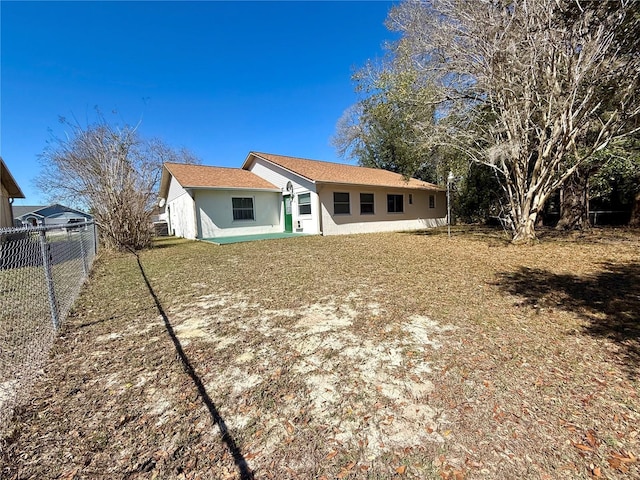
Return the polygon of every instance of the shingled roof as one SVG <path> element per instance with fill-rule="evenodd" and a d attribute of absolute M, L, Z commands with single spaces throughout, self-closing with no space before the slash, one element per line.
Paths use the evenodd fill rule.
<path fill-rule="evenodd" d="M 442 188 L 434 184 L 411 178 L 407 180 L 402 175 L 386 170 L 336 163 L 293 157 L 256 152 L 250 152 L 243 165 L 244 169 L 248 169 L 255 157 L 261 158 L 317 183 L 351 184 L 355 185 L 418 189 L 423 190 L 442 190 Z"/>
<path fill-rule="evenodd" d="M 165 163 L 161 182 L 160 195 L 162 197 L 166 196 L 169 183 L 169 178 L 165 173 L 165 171 L 175 178 L 183 188 L 205 188 L 266 190 L 277 191 L 281 191 L 278 187 L 249 171 L 236 168 L 218 167 L 188 164 L 174 163 Z"/>

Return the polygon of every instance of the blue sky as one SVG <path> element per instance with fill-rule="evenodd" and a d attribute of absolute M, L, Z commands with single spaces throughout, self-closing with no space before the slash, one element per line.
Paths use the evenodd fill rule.
<path fill-rule="evenodd" d="M 345 109 L 356 101 L 350 74 L 368 60 L 384 55 L 383 43 L 395 37 L 382 24 L 394 2 L 383 1 L 257 2 L 0 2 L 1 37 L 0 88 L 0 153 L 27 197 L 15 205 L 46 204 L 46 200 L 32 183 L 40 168 L 38 157 L 53 134 L 62 136 L 66 130 L 58 121 L 59 116 L 75 117 L 83 126 L 95 119 L 94 106 L 98 106 L 109 121 L 120 124 L 142 121 L 139 132 L 145 137 L 158 137 L 173 147 L 188 147 L 208 165 L 239 167 L 250 150 L 341 162 L 330 142 L 337 121 Z"/>

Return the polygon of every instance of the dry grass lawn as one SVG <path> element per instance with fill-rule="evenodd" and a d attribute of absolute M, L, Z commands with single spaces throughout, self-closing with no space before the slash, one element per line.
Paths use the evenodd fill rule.
<path fill-rule="evenodd" d="M 0 477 L 10 479 L 196 479 L 337 479 L 356 478 L 485 479 L 640 478 L 640 234 L 636 231 L 600 230 L 587 235 L 559 236 L 547 233 L 539 245 L 512 247 L 498 231 L 457 229 L 449 240 L 444 231 L 287 239 L 223 246 L 164 238 L 138 258 L 128 254 L 103 254 L 66 324 L 28 404 L 19 409 L 1 448 Z"/>

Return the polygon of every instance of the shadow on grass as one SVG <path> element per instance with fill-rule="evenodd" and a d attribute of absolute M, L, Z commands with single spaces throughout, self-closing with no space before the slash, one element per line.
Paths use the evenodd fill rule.
<path fill-rule="evenodd" d="M 498 226 L 475 224 L 461 224 L 459 225 L 451 225 L 450 234 L 447 226 L 442 226 L 420 230 L 406 231 L 401 233 L 415 236 L 432 237 L 465 237 L 469 239 L 484 241 L 489 242 L 493 247 L 497 243 L 504 245 L 509 245 L 511 241 L 509 234 L 502 228 Z"/>
<path fill-rule="evenodd" d="M 149 281 L 139 257 L 136 255 L 137 260 L 140 271 L 159 312 L 163 319 L 167 331 L 175 347 L 177 353 L 182 363 L 186 373 L 190 376 L 203 402 L 207 408 L 213 421 L 218 426 L 222 438 L 233 458 L 239 473 L 241 480 L 246 480 L 253 479 L 254 476 L 234 439 L 229 432 L 225 422 L 208 394 L 204 385 L 187 357 L 166 313 L 163 308 Z"/>
<path fill-rule="evenodd" d="M 596 337 L 607 338 L 613 341 L 620 347 L 619 354 L 621 360 L 634 378 L 640 366 L 640 263 L 619 264 L 603 263 L 601 272 L 588 276 L 580 276 L 568 274 L 558 274 L 538 269 L 521 268 L 518 272 L 501 273 L 497 284 L 508 293 L 521 297 L 530 305 L 549 306 L 579 313 L 589 324 L 583 329 L 586 334 Z"/>
<path fill-rule="evenodd" d="M 110 317 L 108 318 L 104 318 L 99 320 L 83 323 L 78 325 L 77 327 L 78 329 L 91 327 L 92 326 L 105 323 L 105 322 L 110 321 L 114 319 L 114 317 Z"/>
<path fill-rule="evenodd" d="M 153 239 L 152 246 L 153 249 L 157 249 L 168 248 L 172 247 L 189 242 L 190 240 L 185 239 L 180 237 L 172 236 L 164 236 L 162 237 L 156 237 Z"/>

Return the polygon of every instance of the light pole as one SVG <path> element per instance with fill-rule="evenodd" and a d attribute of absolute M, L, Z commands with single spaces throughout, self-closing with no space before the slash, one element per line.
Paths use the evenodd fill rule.
<path fill-rule="evenodd" d="M 451 208 L 450 193 L 450 189 L 451 183 L 455 180 L 455 176 L 454 176 L 452 171 L 450 171 L 447 178 L 447 210 L 448 212 L 447 217 L 448 233 L 448 237 L 452 236 L 451 235 L 451 228 L 450 230 L 451 222 Z"/>

